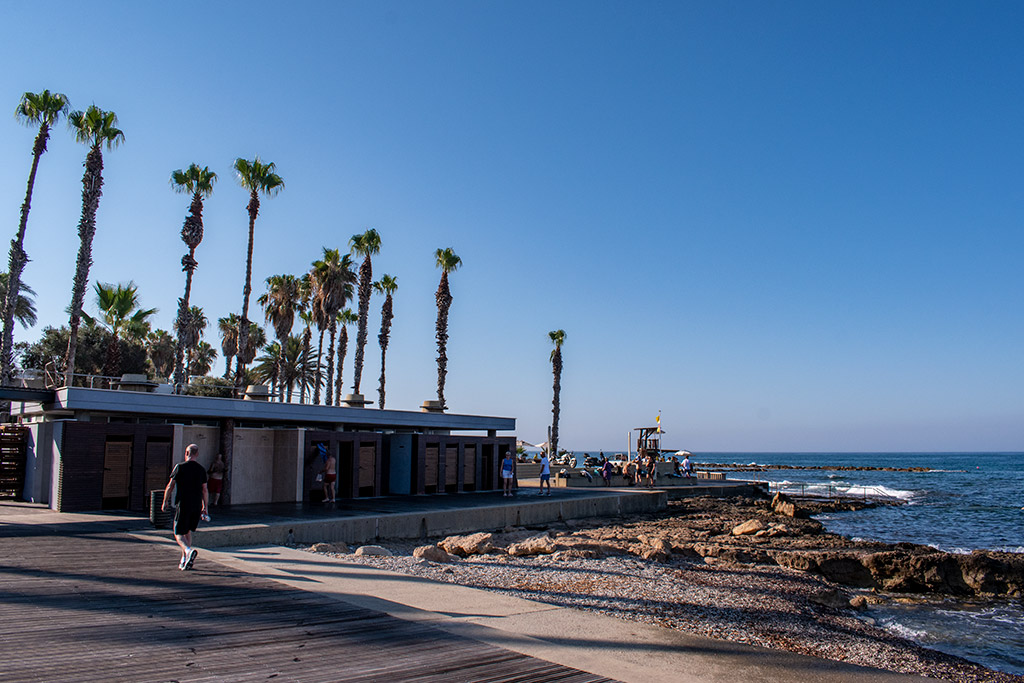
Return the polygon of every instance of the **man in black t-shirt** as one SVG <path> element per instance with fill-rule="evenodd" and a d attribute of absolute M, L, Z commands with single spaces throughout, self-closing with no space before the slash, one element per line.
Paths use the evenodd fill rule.
<path fill-rule="evenodd" d="M 176 541 L 182 550 L 182 556 L 179 562 L 179 570 L 191 569 L 198 553 L 192 546 L 192 532 L 197 529 L 200 519 L 208 509 L 207 473 L 204 467 L 197 462 L 198 448 L 197 444 L 190 444 L 185 450 L 185 462 L 175 465 L 164 493 L 162 511 L 166 509 L 172 493 L 176 493 L 175 497 L 176 509 L 173 531 Z"/>

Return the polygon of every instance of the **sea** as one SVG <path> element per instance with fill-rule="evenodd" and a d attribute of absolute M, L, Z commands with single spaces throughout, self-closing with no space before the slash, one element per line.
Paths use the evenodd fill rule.
<path fill-rule="evenodd" d="M 948 552 L 965 553 L 978 549 L 1024 553 L 1024 453 L 692 453 L 691 460 L 698 470 L 701 463 L 733 463 L 741 465 L 845 466 L 867 467 L 928 468 L 927 472 L 860 470 L 770 470 L 755 472 L 728 472 L 728 479 L 768 481 L 785 491 L 824 496 L 839 494 L 870 499 L 899 501 L 905 504 L 817 516 L 829 531 L 856 539 L 925 544 Z M 874 607 L 866 614 L 880 626 L 927 647 L 969 659 L 999 671 L 1024 675 L 1024 601 L 973 604 L 951 601 L 941 604 L 905 605 Z M 580 465 L 585 456 L 599 453 L 576 453 Z"/>

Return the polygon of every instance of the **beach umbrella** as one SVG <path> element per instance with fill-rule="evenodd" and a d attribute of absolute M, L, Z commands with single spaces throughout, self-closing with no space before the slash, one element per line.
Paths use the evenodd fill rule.
<path fill-rule="evenodd" d="M 674 453 L 674 455 L 679 456 L 688 456 L 693 454 L 688 451 L 684 450 L 679 450 Z"/>
<path fill-rule="evenodd" d="M 516 443 L 517 448 L 521 447 L 525 448 L 528 447 L 533 448 L 537 448 L 538 446 L 524 440 L 518 439 Z"/>

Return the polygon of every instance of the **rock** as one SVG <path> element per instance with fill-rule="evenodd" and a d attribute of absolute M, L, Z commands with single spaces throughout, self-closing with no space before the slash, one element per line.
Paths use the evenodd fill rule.
<path fill-rule="evenodd" d="M 850 606 L 850 600 L 845 594 L 838 590 L 832 589 L 817 592 L 809 597 L 810 601 L 823 606 L 835 609 L 842 609 Z"/>
<path fill-rule="evenodd" d="M 671 553 L 649 546 L 643 548 L 639 554 L 642 559 L 663 563 L 668 563 L 671 559 Z"/>
<path fill-rule="evenodd" d="M 761 530 L 766 528 L 765 524 L 759 519 L 751 519 L 731 529 L 731 533 L 735 536 L 748 535 L 753 534 Z"/>
<path fill-rule="evenodd" d="M 863 596 L 855 596 L 849 600 L 849 607 L 862 611 L 867 609 L 867 599 Z"/>
<path fill-rule="evenodd" d="M 797 516 L 797 510 L 795 505 L 789 497 L 782 493 L 776 493 L 771 502 L 771 509 L 776 514 L 792 518 Z"/>
<path fill-rule="evenodd" d="M 443 540 L 438 544 L 440 548 L 450 554 L 462 557 L 466 557 L 470 555 L 491 553 L 498 549 L 493 543 L 493 534 L 480 532 L 465 536 L 451 536 Z"/>
<path fill-rule="evenodd" d="M 348 554 L 350 551 L 347 545 L 343 543 L 318 543 L 313 545 L 310 549 L 313 552 L 320 553 Z"/>
<path fill-rule="evenodd" d="M 379 545 L 369 545 L 365 546 L 361 546 L 355 550 L 354 555 L 359 556 L 373 556 L 392 557 L 393 553 L 389 550 Z"/>
<path fill-rule="evenodd" d="M 511 556 L 528 556 L 542 554 L 551 554 L 556 550 L 554 542 L 545 534 L 530 538 L 518 543 L 511 544 L 506 550 L 507 554 Z"/>
<path fill-rule="evenodd" d="M 556 552 L 551 555 L 551 559 L 560 561 L 564 560 L 583 559 L 602 559 L 604 556 L 597 551 L 588 549 L 572 547 Z"/>
<path fill-rule="evenodd" d="M 431 562 L 442 563 L 449 563 L 452 559 L 448 552 L 436 545 L 426 545 L 415 548 L 413 552 L 413 557 L 423 559 Z"/>

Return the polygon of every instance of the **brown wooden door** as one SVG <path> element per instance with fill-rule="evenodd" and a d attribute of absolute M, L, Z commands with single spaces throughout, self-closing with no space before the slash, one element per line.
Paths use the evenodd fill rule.
<path fill-rule="evenodd" d="M 464 451 L 464 463 L 463 484 L 464 490 L 476 490 L 476 444 L 472 445 L 466 445 Z"/>
<path fill-rule="evenodd" d="M 156 440 L 152 439 L 147 442 L 146 447 L 144 487 L 144 495 L 148 495 L 153 490 L 164 489 L 169 479 L 171 456 L 171 442 L 164 440 Z"/>
<path fill-rule="evenodd" d="M 124 498 L 126 506 L 130 490 L 130 478 L 132 447 L 131 441 L 122 441 L 108 440 L 105 446 L 102 497 L 106 499 L 117 499 Z"/>
<path fill-rule="evenodd" d="M 425 447 L 425 456 L 424 485 L 427 493 L 433 493 L 437 491 L 439 471 L 439 445 L 434 445 Z"/>
<path fill-rule="evenodd" d="M 367 446 L 362 444 L 359 449 L 358 480 L 358 485 L 361 496 L 370 495 L 374 495 L 375 475 L 375 467 L 376 449 L 373 445 Z M 364 489 L 369 487 L 370 491 L 364 491 Z"/>
<path fill-rule="evenodd" d="M 447 491 L 454 492 L 456 489 L 458 481 L 458 447 L 453 445 L 447 445 L 445 451 L 445 486 Z"/>

